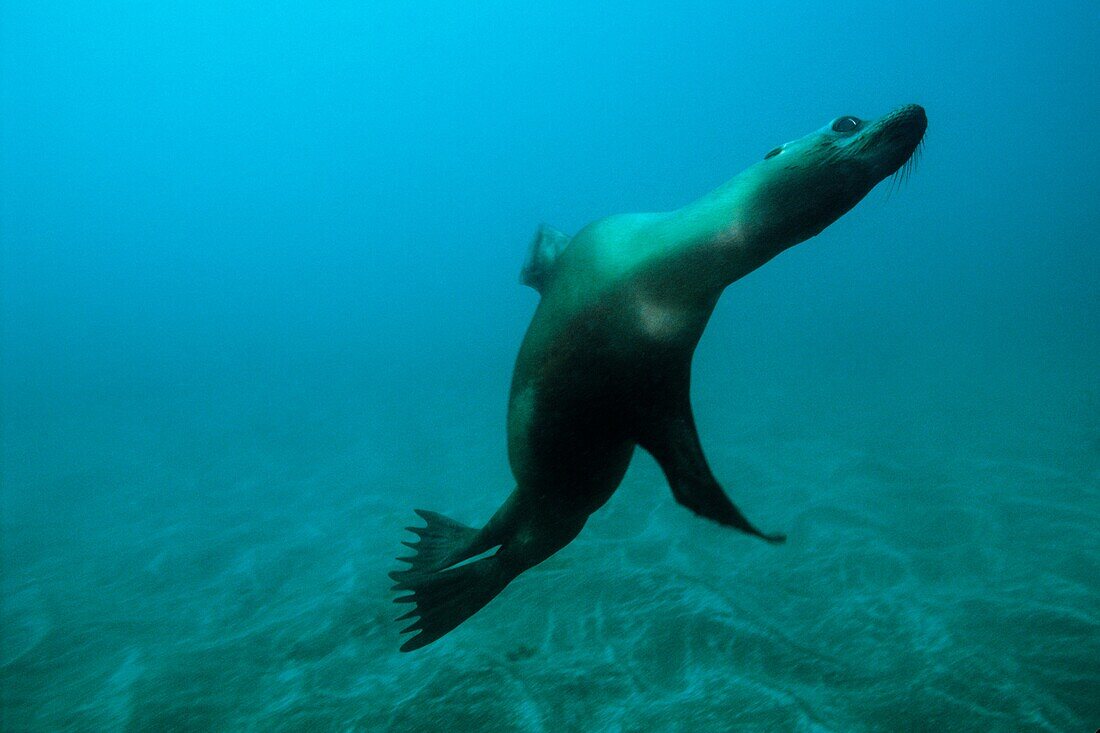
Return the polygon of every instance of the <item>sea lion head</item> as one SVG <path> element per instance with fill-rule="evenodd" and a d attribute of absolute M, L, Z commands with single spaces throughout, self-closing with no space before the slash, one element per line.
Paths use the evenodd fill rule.
<path fill-rule="evenodd" d="M 909 164 L 918 150 L 927 126 L 926 112 L 920 105 L 906 105 L 876 120 L 865 120 L 849 115 L 838 117 L 819 130 L 773 149 L 758 163 L 745 171 L 746 229 L 780 248 L 792 246 L 819 233 L 853 207 L 878 183 L 896 173 L 907 173 Z"/>

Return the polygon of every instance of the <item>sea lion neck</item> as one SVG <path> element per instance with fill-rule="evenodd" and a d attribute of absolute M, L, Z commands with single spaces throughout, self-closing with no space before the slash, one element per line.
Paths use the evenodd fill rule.
<path fill-rule="evenodd" d="M 696 286 L 702 297 L 717 297 L 723 289 L 768 261 L 791 245 L 776 237 L 762 222 L 767 213 L 759 205 L 761 188 L 767 186 L 753 166 L 747 169 L 695 201 L 672 212 L 655 224 L 668 240 L 678 242 L 678 259 L 684 259 L 697 278 Z"/>

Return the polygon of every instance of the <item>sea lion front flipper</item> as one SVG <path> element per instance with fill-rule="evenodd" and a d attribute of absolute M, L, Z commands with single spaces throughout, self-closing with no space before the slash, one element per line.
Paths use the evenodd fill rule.
<path fill-rule="evenodd" d="M 640 440 L 640 444 L 656 459 L 664 472 L 676 501 L 699 515 L 773 543 L 785 542 L 785 535 L 764 533 L 754 526 L 729 498 L 709 468 L 699 440 L 690 405 L 683 406 L 653 423 Z"/>
<path fill-rule="evenodd" d="M 571 241 L 570 237 L 562 232 L 546 224 L 541 224 L 537 230 L 532 240 L 527 259 L 521 270 L 520 277 L 520 282 L 533 288 L 541 294 L 553 271 L 554 265 L 558 257 Z"/>

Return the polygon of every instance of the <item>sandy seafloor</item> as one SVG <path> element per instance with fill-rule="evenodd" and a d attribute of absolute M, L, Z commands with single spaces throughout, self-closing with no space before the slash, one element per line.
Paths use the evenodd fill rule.
<path fill-rule="evenodd" d="M 116 456 L 72 462 L 101 468 L 42 477 L 29 504 L 6 507 L 0 673 L 4 730 L 361 730 L 368 731 L 1091 730 L 1100 719 L 1098 444 L 1095 397 L 1076 389 L 1013 393 L 996 385 L 964 402 L 933 378 L 906 390 L 862 385 L 828 374 L 745 399 L 766 377 L 728 382 L 713 351 L 702 352 L 695 392 L 701 430 L 715 470 L 744 509 L 762 528 L 788 532 L 788 544 L 775 548 L 699 520 L 673 502 L 653 461 L 640 455 L 622 487 L 571 546 L 521 578 L 459 630 L 418 654 L 401 654 L 387 576 L 414 507 L 432 508 L 473 524 L 487 517 L 508 492 L 499 394 L 469 392 L 448 382 L 384 399 L 370 422 L 350 408 L 281 408 L 258 397 L 206 419 L 203 430 L 122 421 L 98 438 L 120 446 Z M 83 430 L 76 418 L 57 446 Z"/>

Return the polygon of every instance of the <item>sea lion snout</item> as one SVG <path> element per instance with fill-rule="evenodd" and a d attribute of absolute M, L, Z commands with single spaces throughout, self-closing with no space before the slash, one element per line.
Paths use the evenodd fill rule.
<path fill-rule="evenodd" d="M 901 107 L 879 119 L 865 132 L 865 141 L 861 148 L 867 154 L 873 157 L 880 172 L 880 178 L 884 178 L 895 173 L 910 160 L 922 141 L 928 125 L 926 112 L 922 106 L 915 104 L 910 104 Z"/>

